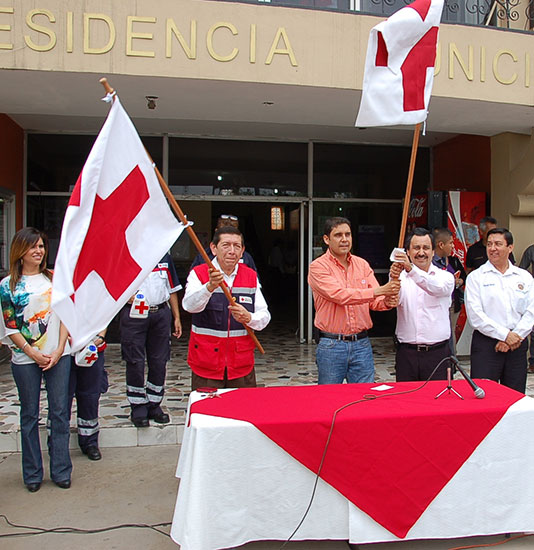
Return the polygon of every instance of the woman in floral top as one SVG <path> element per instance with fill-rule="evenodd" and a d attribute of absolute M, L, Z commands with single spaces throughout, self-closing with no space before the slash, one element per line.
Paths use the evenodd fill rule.
<path fill-rule="evenodd" d="M 3 313 L 2 342 L 10 346 L 12 351 L 12 370 L 19 394 L 22 449 L 22 465 L 24 482 L 31 493 L 39 490 L 43 477 L 43 469 L 38 426 L 41 382 L 44 375 L 48 400 L 48 424 L 50 428 L 48 440 L 51 479 L 61 488 L 69 488 L 72 468 L 69 452 L 69 394 L 70 350 L 67 342 L 68 332 L 51 308 L 52 274 L 47 268 L 48 241 L 46 235 L 33 228 L 25 228 L 15 233 L 10 250 L 10 274 L 0 282 L 0 299 Z"/>

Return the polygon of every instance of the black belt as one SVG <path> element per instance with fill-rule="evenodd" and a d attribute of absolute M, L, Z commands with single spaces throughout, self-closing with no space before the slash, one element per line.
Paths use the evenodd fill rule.
<path fill-rule="evenodd" d="M 164 302 L 158 305 L 152 306 L 149 307 L 149 313 L 155 312 L 162 308 L 166 307 L 167 303 L 168 302 Z"/>
<path fill-rule="evenodd" d="M 149 310 L 148 308 L 149 313 L 155 312 L 167 306 L 167 302 L 164 302 L 154 306 L 149 306 Z M 131 308 L 132 304 L 131 302 L 127 302 L 124 307 L 127 308 Z"/>
<path fill-rule="evenodd" d="M 414 349 L 419 352 L 420 351 L 428 352 L 434 349 L 437 349 L 446 345 L 449 343 L 449 339 L 444 341 L 433 344 L 419 344 L 403 343 L 399 343 L 400 346 L 404 346 L 410 349 Z"/>
<path fill-rule="evenodd" d="M 354 341 L 368 337 L 367 331 L 363 331 L 359 333 L 355 334 L 347 334 L 349 335 L 330 333 L 320 331 L 320 337 L 338 340 L 343 341 Z"/>

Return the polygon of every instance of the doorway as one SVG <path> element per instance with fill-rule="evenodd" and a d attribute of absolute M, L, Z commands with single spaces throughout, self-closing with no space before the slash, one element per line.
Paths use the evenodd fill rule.
<path fill-rule="evenodd" d="M 252 256 L 257 268 L 258 277 L 272 317 L 271 323 L 266 330 L 281 330 L 297 334 L 299 327 L 300 294 L 303 272 L 300 234 L 302 201 L 244 200 L 219 200 L 208 201 L 182 200 L 181 206 L 188 219 L 194 222 L 194 229 L 202 244 L 208 246 L 218 219 L 222 215 L 235 215 L 239 221 L 239 227 L 244 236 L 245 248 Z M 185 235 L 180 238 L 171 251 L 180 279 L 184 285 L 193 259 L 198 251 Z M 184 312 L 186 325 L 189 316 Z"/>

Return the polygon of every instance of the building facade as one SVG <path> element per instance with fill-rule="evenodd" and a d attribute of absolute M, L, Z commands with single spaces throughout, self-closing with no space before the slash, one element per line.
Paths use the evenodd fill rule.
<path fill-rule="evenodd" d="M 389 252 L 397 242 L 413 128 L 356 128 L 354 124 L 359 104 L 369 31 L 380 19 L 406 4 L 367 0 L 287 0 L 245 3 L 203 0 L 114 0 L 110 2 L 63 0 L 0 0 L 0 262 L 5 270 L 9 240 L 15 229 L 25 224 L 37 225 L 50 235 L 53 261 L 67 199 L 108 110 L 98 78 L 106 76 L 119 95 L 148 149 L 202 240 L 208 242 L 218 215 L 238 215 L 250 251 L 257 262 L 268 299 L 282 314 L 292 316 L 301 341 L 311 336 L 312 303 L 305 282 L 307 264 L 320 250 L 324 218 L 340 213 L 352 219 L 356 252 L 369 259 L 380 275 L 386 278 Z M 425 134 L 420 141 L 413 192 L 461 190 L 486 192 L 488 211 L 515 234 L 517 257 L 534 239 L 534 164 L 533 121 L 534 59 L 529 4 L 446 2 L 440 29 L 435 82 Z M 173 257 L 183 277 L 195 251 L 184 235 L 173 248 Z M 382 321 L 383 334 L 391 328 L 391 321 Z"/>

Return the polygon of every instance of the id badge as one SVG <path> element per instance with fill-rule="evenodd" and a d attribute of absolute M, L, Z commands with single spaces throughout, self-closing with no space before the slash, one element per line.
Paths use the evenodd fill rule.
<path fill-rule="evenodd" d="M 149 310 L 149 306 L 146 299 L 144 295 L 140 293 L 137 293 L 132 303 L 130 310 L 130 315 L 129 313 L 130 318 L 139 318 L 144 319 L 148 317 Z"/>

